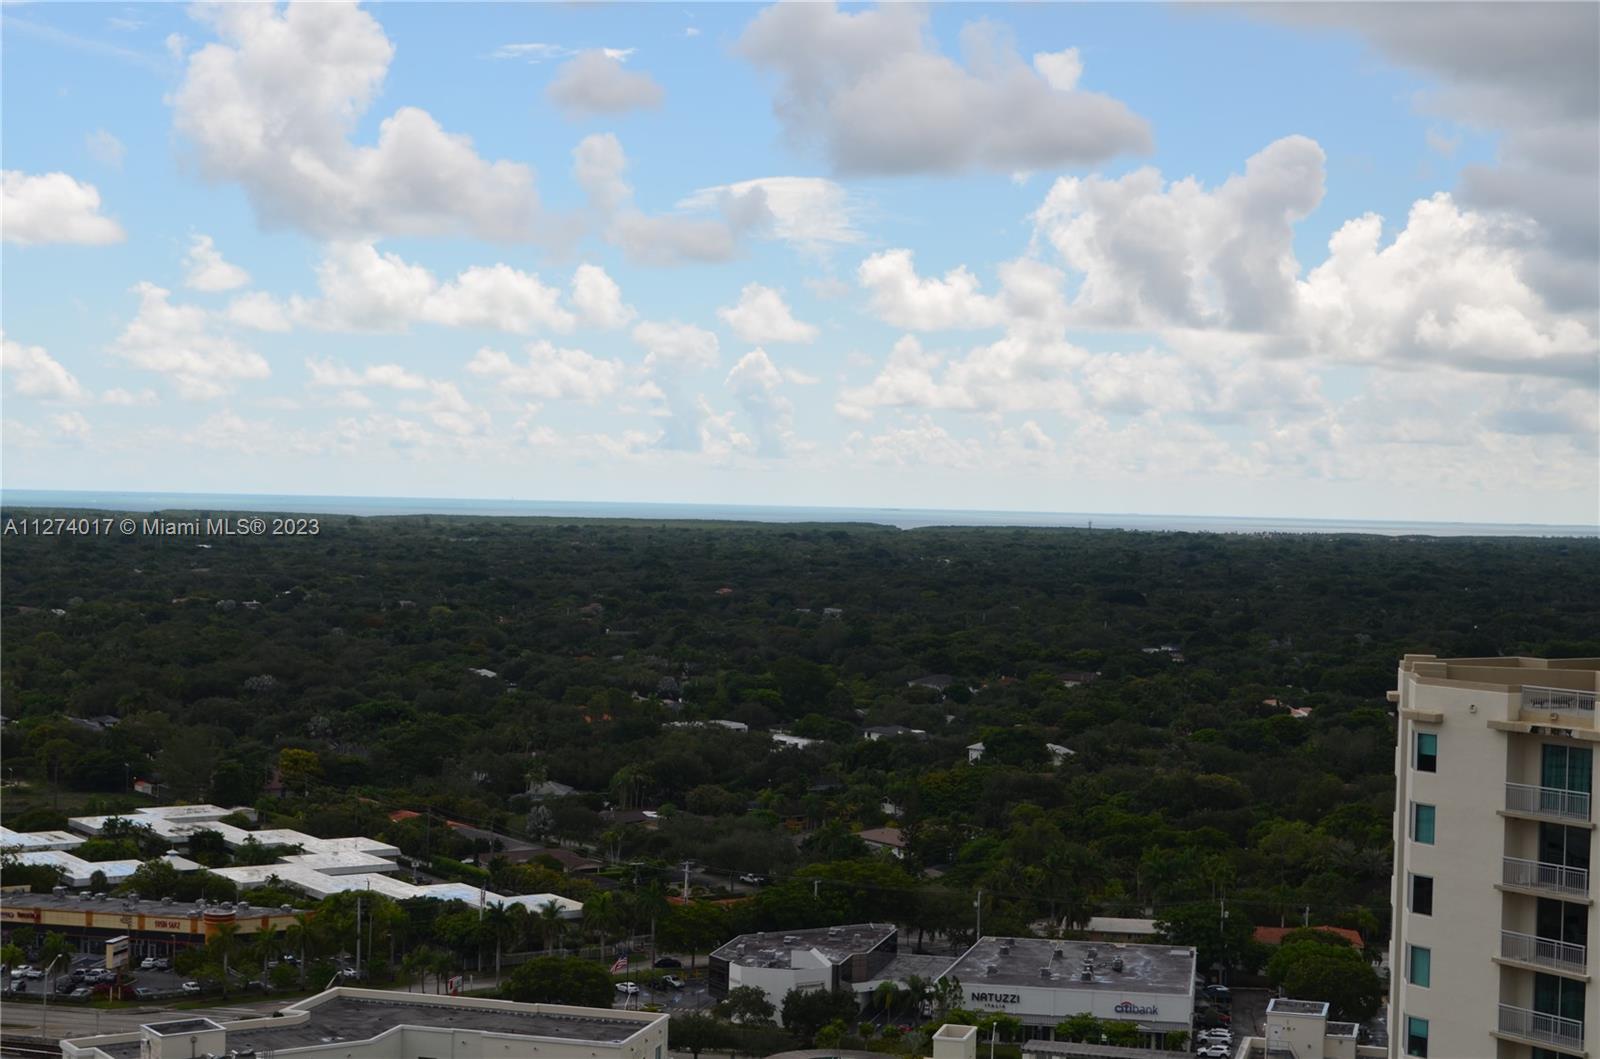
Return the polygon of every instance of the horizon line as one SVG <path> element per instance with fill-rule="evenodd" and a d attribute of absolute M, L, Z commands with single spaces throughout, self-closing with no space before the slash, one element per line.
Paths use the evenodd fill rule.
<path fill-rule="evenodd" d="M 220 493 L 170 490 L 42 489 L 0 486 L 0 506 L 33 506 L 13 498 L 22 495 L 73 498 L 204 498 L 214 500 L 273 500 L 462 505 L 487 504 L 649 508 L 699 508 L 759 512 L 829 512 L 863 514 L 1010 516 L 1056 519 L 1135 518 L 1145 520 L 1191 520 L 1211 522 L 1275 522 L 1316 526 L 1339 525 L 1384 526 L 1434 526 L 1445 528 L 1499 527 L 1546 531 L 1580 531 L 1576 534 L 1551 534 L 1589 536 L 1600 535 L 1600 525 L 1574 523 L 1491 522 L 1487 521 L 1377 518 L 1116 511 L 1089 512 L 983 508 L 947 508 L 834 504 L 760 504 L 690 500 L 599 500 L 499 497 L 464 497 L 305 493 L 227 492 Z M 444 510 L 417 510 L 405 514 L 459 515 L 463 513 Z M 297 513 L 369 516 L 346 512 L 305 510 Z M 681 516 L 670 520 L 690 520 Z"/>

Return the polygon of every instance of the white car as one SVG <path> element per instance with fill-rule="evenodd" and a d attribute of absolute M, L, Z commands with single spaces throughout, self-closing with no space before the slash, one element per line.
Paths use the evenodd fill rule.
<path fill-rule="evenodd" d="M 181 984 L 181 988 L 184 993 L 197 994 L 201 992 L 201 985 L 196 981 L 188 981 Z"/>
<path fill-rule="evenodd" d="M 617 992 L 627 995 L 635 995 L 641 992 L 640 987 L 635 983 L 631 981 L 624 981 L 616 984 L 615 988 Z"/>
<path fill-rule="evenodd" d="M 1220 1043 L 1231 1043 L 1233 1038 L 1231 1030 L 1226 1029 L 1215 1028 L 1202 1031 L 1198 1036 L 1201 1041 L 1212 1041 Z"/>
<path fill-rule="evenodd" d="M 18 973 L 24 978 L 29 979 L 40 979 L 44 978 L 45 974 L 44 970 L 37 968 L 29 967 L 25 967 L 20 969 Z"/>
<path fill-rule="evenodd" d="M 1198 1050 L 1195 1054 L 1203 1059 L 1227 1059 L 1231 1050 L 1226 1044 L 1208 1044 Z"/>
<path fill-rule="evenodd" d="M 140 964 L 140 970 L 153 970 L 156 966 L 156 957 L 150 956 L 144 959 Z"/>
<path fill-rule="evenodd" d="M 662 982 L 673 989 L 681 989 L 685 987 L 685 981 L 678 976 L 669 974 L 662 978 Z"/>

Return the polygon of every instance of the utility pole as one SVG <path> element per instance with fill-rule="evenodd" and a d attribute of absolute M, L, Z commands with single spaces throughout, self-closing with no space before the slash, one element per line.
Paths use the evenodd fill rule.
<path fill-rule="evenodd" d="M 1309 927 L 1309 905 L 1306 905 L 1303 910 L 1303 927 Z"/>
<path fill-rule="evenodd" d="M 362 898 L 358 893 L 356 915 L 356 933 L 355 966 L 357 976 L 359 980 L 361 963 L 361 944 L 362 914 Z"/>
<path fill-rule="evenodd" d="M 1219 939 L 1225 951 L 1226 941 L 1226 936 L 1225 932 L 1228 915 L 1226 908 L 1226 896 L 1219 898 Z M 1225 973 L 1226 965 L 1224 962 L 1223 970 Z"/>
<path fill-rule="evenodd" d="M 367 957 L 369 965 L 374 959 L 372 954 L 375 950 L 373 946 L 373 929 L 375 916 L 369 913 L 367 917 Z M 371 895 L 371 884 L 369 879 L 367 886 L 367 893 L 370 898 Z"/>
<path fill-rule="evenodd" d="M 48 1013 L 48 1002 L 54 983 L 50 974 L 56 964 L 61 960 L 63 956 L 59 955 L 45 968 L 45 974 L 42 980 L 42 1010 L 40 1036 L 47 1036 L 46 1028 Z"/>
<path fill-rule="evenodd" d="M 982 939 L 981 919 L 982 909 L 982 897 L 983 891 L 981 887 L 976 890 L 976 898 L 974 902 L 974 906 L 976 913 L 976 925 L 975 942 Z"/>
<path fill-rule="evenodd" d="M 820 881 L 819 879 L 813 879 L 813 898 L 816 899 L 818 898 L 819 885 Z"/>
<path fill-rule="evenodd" d="M 689 875 L 692 862 L 687 860 L 683 864 L 683 874 L 682 895 L 683 899 L 687 901 L 690 895 L 689 879 Z"/>

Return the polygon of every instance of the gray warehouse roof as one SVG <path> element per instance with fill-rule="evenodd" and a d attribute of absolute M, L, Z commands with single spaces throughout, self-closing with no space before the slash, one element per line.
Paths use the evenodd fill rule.
<path fill-rule="evenodd" d="M 948 972 L 968 987 L 987 983 L 1046 988 L 1119 990 L 1136 987 L 1144 991 L 1188 995 L 1191 991 L 1195 965 L 1195 950 L 1167 945 L 1125 944 L 1083 941 L 985 937 L 973 945 Z M 1086 962 L 1093 960 L 1089 980 L 1081 978 Z M 1122 960 L 1122 971 L 1113 969 L 1116 959 Z"/>
<path fill-rule="evenodd" d="M 792 950 L 815 950 L 831 964 L 841 964 L 854 955 L 871 951 L 896 934 L 897 928 L 893 925 L 867 923 L 833 927 L 804 929 L 785 932 L 779 931 L 740 935 L 714 951 L 711 956 L 742 966 L 789 967 Z"/>
<path fill-rule="evenodd" d="M 545 1012 L 446 1006 L 426 1003 L 339 997 L 311 1007 L 308 1021 L 251 1029 L 227 1029 L 228 1049 L 268 1051 L 318 1045 L 334 1040 L 365 1041 L 397 1026 L 410 1025 L 612 1044 L 618 1044 L 645 1028 L 646 1022 Z M 136 1059 L 140 1054 L 140 1041 L 98 1046 L 114 1059 Z M 172 1023 L 161 1024 L 164 1033 Z"/>

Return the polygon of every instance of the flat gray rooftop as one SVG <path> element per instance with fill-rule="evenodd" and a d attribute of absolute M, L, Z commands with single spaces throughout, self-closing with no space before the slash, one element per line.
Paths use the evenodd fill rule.
<path fill-rule="evenodd" d="M 976 988 L 986 983 L 1064 989 L 1138 989 L 1144 991 L 1188 996 L 1192 988 L 1195 963 L 1194 950 L 1166 945 L 985 937 L 959 958 L 949 971 L 966 987 Z M 1084 981 L 1080 973 L 1093 952 L 1091 979 Z M 1124 970 L 1115 972 L 1113 961 L 1120 956 Z M 1041 974 L 1041 967 L 1052 971 L 1049 979 Z"/>
<path fill-rule="evenodd" d="M 339 997 L 311 1008 L 309 1020 L 299 1024 L 227 1031 L 228 1050 L 254 1048 L 259 1052 L 310 1046 L 336 1040 L 367 1041 L 400 1024 L 612 1044 L 618 1044 L 647 1026 L 641 1021 L 565 1015 L 550 1013 L 466 1008 L 410 1002 L 383 1001 Z M 140 1055 L 138 1041 L 100 1047 L 116 1059 L 136 1059 Z"/>
<path fill-rule="evenodd" d="M 130 912 L 147 916 L 185 918 L 221 909 L 220 903 L 210 903 L 202 907 L 193 902 L 176 902 L 169 904 L 156 900 L 141 899 L 130 901 L 122 897 L 109 896 L 103 900 L 92 899 L 84 900 L 79 894 L 19 893 L 6 895 L 6 905 L 15 907 L 55 909 L 86 912 L 113 913 Z M 233 909 L 246 917 L 283 914 L 278 906 L 248 905 L 241 910 L 236 904 Z"/>
<path fill-rule="evenodd" d="M 162 1036 L 181 1035 L 222 1028 L 208 1018 L 192 1018 L 167 1022 L 148 1024 L 147 1028 Z"/>
<path fill-rule="evenodd" d="M 1324 1016 L 1328 1013 L 1329 1005 L 1325 1002 L 1310 1001 L 1282 998 L 1272 998 L 1269 1002 L 1268 1013 L 1282 1013 L 1294 1015 Z"/>
<path fill-rule="evenodd" d="M 869 923 L 786 931 L 773 931 L 738 936 L 714 951 L 711 956 L 744 966 L 790 967 L 791 951 L 815 949 L 832 964 L 841 964 L 856 954 L 869 952 L 897 933 L 894 925 Z"/>

